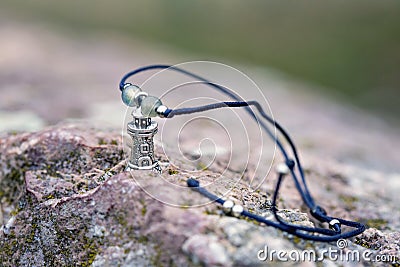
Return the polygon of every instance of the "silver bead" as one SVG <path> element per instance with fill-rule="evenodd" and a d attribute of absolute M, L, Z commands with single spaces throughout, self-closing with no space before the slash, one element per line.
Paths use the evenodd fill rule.
<path fill-rule="evenodd" d="M 289 172 L 290 171 L 287 165 L 283 163 L 281 163 L 277 165 L 276 168 L 276 172 L 283 175 L 287 175 Z"/>
<path fill-rule="evenodd" d="M 134 100 L 137 93 L 141 92 L 141 90 L 138 86 L 130 84 L 127 85 L 127 86 L 123 88 L 121 95 L 122 100 L 127 106 L 131 106 L 132 107 L 138 104 L 134 101 Z"/>
<path fill-rule="evenodd" d="M 228 200 L 224 202 L 223 207 L 223 211 L 227 214 L 229 214 L 231 212 L 233 207 L 234 207 L 234 202 L 230 200 Z"/>
<path fill-rule="evenodd" d="M 162 103 L 160 99 L 156 97 L 152 96 L 148 96 L 142 100 L 140 104 L 141 108 L 141 112 L 143 116 L 148 117 L 155 117 L 158 115 L 156 111 L 158 107 L 162 105 Z"/>
<path fill-rule="evenodd" d="M 241 215 L 242 213 L 244 209 L 243 210 L 243 206 L 239 205 L 234 205 L 234 207 L 232 209 L 232 215 L 236 217 L 242 216 Z"/>
<path fill-rule="evenodd" d="M 168 107 L 164 105 L 159 106 L 156 110 L 157 114 L 161 117 L 165 117 L 165 112 L 167 111 Z"/>
<path fill-rule="evenodd" d="M 329 223 L 329 225 L 333 227 L 334 225 L 339 224 L 340 224 L 340 221 L 336 219 L 332 219 Z"/>

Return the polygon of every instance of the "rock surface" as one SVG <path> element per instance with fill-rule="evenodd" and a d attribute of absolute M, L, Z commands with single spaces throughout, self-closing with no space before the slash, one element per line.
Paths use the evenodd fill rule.
<path fill-rule="evenodd" d="M 269 249 L 286 250 L 312 248 L 320 252 L 336 245 L 304 241 L 252 222 L 224 216 L 215 204 L 202 205 L 206 199 L 184 187 L 187 176 L 194 176 L 204 183 L 213 182 L 210 190 L 220 194 L 225 193 L 259 215 L 269 216 L 270 198 L 276 181 L 272 174 L 256 191 L 248 189 L 257 162 L 252 159 L 242 174 L 237 161 L 221 176 L 227 157 L 219 135 L 215 135 L 216 149 L 222 156 L 209 168 L 199 159 L 199 155 L 212 156 L 213 151 L 199 145 L 199 141 L 214 134 L 215 128 L 210 123 L 194 124 L 182 133 L 181 143 L 176 146 L 174 129 L 179 129 L 188 120 L 177 118 L 170 122 L 170 127 L 159 132 L 167 136 L 157 144 L 157 154 L 164 167 L 163 180 L 148 172 L 123 172 L 124 154 L 120 134 L 104 128 L 120 129 L 125 112 L 117 88 L 117 78 L 132 68 L 162 62 L 173 63 L 199 59 L 190 55 L 178 55 L 160 46 L 153 47 L 118 36 L 76 36 L 39 25 L 15 22 L 15 18 L 3 12 L 0 17 L 0 86 L 2 94 L 0 102 L 0 266 L 200 266 L 234 266 L 283 265 L 279 260 L 260 262 L 256 254 L 267 245 Z M 310 190 L 318 203 L 327 209 L 330 214 L 366 223 L 369 228 L 365 233 L 351 240 L 346 251 L 370 251 L 375 255 L 399 255 L 400 204 L 400 161 L 398 128 L 369 115 L 310 92 L 309 86 L 272 73 L 268 70 L 247 66 L 238 68 L 246 71 L 260 87 L 267 97 L 275 116 L 289 131 L 299 148 Z M 291 180 L 286 179 L 279 202 L 282 217 L 304 224 L 312 224 Z M 171 107 L 196 97 L 217 97 L 205 90 L 183 90 L 162 100 Z M 211 69 L 212 79 L 221 78 L 232 82 L 232 88 L 247 99 L 260 99 L 237 79 Z M 236 119 L 219 112 L 215 116 L 228 128 L 234 126 L 229 133 L 237 146 L 245 143 Z M 326 259 L 322 263 L 304 262 L 302 266 L 353 266 L 358 264 Z M 149 93 L 160 97 L 169 88 L 163 80 L 148 87 Z M 71 119 L 85 119 L 85 124 L 63 124 L 43 130 L 43 126 Z M 245 126 L 250 135 L 258 130 L 254 123 Z M 102 123 L 96 128 L 89 127 L 87 121 Z M 139 85 L 147 79 L 148 74 L 135 80 Z M 182 82 L 181 78 L 168 74 L 168 79 Z M 184 148 L 183 155 L 176 153 L 180 144 Z M 183 166 L 186 172 L 180 171 L 174 164 Z M 378 265 L 363 261 L 359 265 Z M 251 142 L 251 147 L 258 147 L 259 143 Z M 175 148 L 166 150 L 162 144 Z M 34 134 L 22 132 L 40 130 Z M 198 208 L 186 208 L 198 204 Z"/>
<path fill-rule="evenodd" d="M 179 190 L 157 186 L 156 179 L 160 179 L 150 172 L 124 172 L 124 154 L 118 132 L 104 131 L 80 125 L 53 126 L 39 132 L 4 136 L 0 142 L 0 177 L 1 217 L 3 224 L 0 234 L 0 266 L 205 266 L 256 266 L 266 264 L 257 258 L 257 252 L 267 246 L 271 249 L 284 250 L 311 248 L 320 249 L 329 245 L 316 242 L 303 241 L 269 227 L 265 227 L 253 222 L 224 216 L 216 204 L 203 205 L 196 208 L 175 207 L 163 203 L 148 194 L 155 185 L 161 194 L 169 195 L 168 201 L 180 200 L 189 206 L 193 203 L 201 202 L 205 199 L 195 192 Z M 384 210 L 375 210 L 375 204 L 368 204 L 368 190 L 364 194 L 353 194 L 348 175 L 353 174 L 352 170 L 333 174 L 327 171 L 322 164 L 318 169 L 309 169 L 310 183 L 319 178 L 321 187 L 317 194 L 333 214 L 366 222 L 372 228 L 352 241 L 347 249 L 370 249 L 374 254 L 399 255 L 399 232 L 395 231 L 400 220 L 399 213 L 393 212 L 390 218 Z M 253 211 L 268 217 L 270 200 L 260 191 L 250 192 L 244 181 L 240 180 L 229 195 Z M 293 208 L 299 207 L 299 197 L 294 195 L 294 189 L 289 186 L 284 193 L 290 200 L 281 201 L 279 205 L 286 208 L 281 214 L 294 223 L 312 224 L 307 215 Z M 164 177 L 169 181 L 184 186 L 187 175 L 174 170 L 163 155 L 158 146 L 156 153 L 164 167 Z M 217 173 L 211 170 L 197 170 L 191 174 L 203 182 L 212 181 Z M 218 192 L 227 180 L 223 180 L 212 189 Z M 139 185 L 140 179 L 148 179 L 149 183 Z M 397 209 L 396 203 L 388 204 L 390 208 Z M 282 265 L 280 261 L 275 259 L 271 264 Z M 342 191 L 337 184 L 346 185 Z M 326 198 L 335 199 L 327 203 Z M 360 175 L 371 176 L 368 172 Z M 339 264 L 349 265 L 348 261 Z"/>

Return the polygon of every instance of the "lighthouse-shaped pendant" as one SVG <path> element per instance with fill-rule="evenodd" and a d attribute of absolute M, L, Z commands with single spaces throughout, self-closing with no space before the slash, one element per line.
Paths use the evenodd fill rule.
<path fill-rule="evenodd" d="M 128 166 L 130 169 L 143 170 L 153 170 L 159 173 L 161 173 L 162 170 L 159 164 L 155 159 L 154 150 L 154 145 L 153 136 L 157 133 L 158 129 L 158 124 L 149 117 L 138 116 L 135 114 L 133 114 L 133 120 L 127 126 L 127 132 L 131 137 L 133 141 L 132 145 L 130 158 L 128 162 Z"/>
<path fill-rule="evenodd" d="M 127 170 L 153 170 L 161 174 L 162 170 L 158 162 L 155 158 L 154 149 L 154 136 L 158 130 L 158 126 L 157 122 L 152 120 L 151 117 L 162 116 L 163 112 L 168 108 L 163 105 L 160 99 L 154 96 L 150 96 L 145 92 L 142 91 L 138 86 L 127 83 L 123 87 L 121 96 L 123 101 L 127 106 L 134 107 L 132 114 L 133 120 L 127 124 L 127 131 L 132 139 L 132 144 L 131 151 L 127 166 Z"/>

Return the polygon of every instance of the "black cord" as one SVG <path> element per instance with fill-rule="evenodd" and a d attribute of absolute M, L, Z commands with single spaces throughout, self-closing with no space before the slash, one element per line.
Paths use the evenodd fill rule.
<path fill-rule="evenodd" d="M 304 187 L 305 194 L 303 190 L 295 178 L 296 185 L 301 193 L 302 197 L 309 207 L 313 209 L 316 207 L 312 198 L 309 192 L 306 182 L 303 170 L 301 166 L 296 147 L 285 129 L 278 123 L 265 113 L 261 105 L 256 101 L 249 101 L 247 102 L 223 102 L 206 105 L 197 107 L 176 109 L 174 110 L 168 109 L 164 114 L 165 117 L 171 118 L 176 115 L 182 115 L 205 111 L 215 109 L 226 107 L 242 107 L 255 106 L 258 111 L 261 115 L 264 118 L 270 123 L 274 125 L 278 129 L 288 142 L 293 152 L 302 180 Z M 287 164 L 292 172 L 294 166 L 287 154 L 280 141 L 274 136 L 273 137 L 274 141 L 276 142 L 283 153 Z M 207 83 L 210 84 L 210 82 Z"/>
<path fill-rule="evenodd" d="M 306 184 L 304 175 L 296 149 L 292 141 L 289 142 L 294 154 L 295 160 L 290 159 L 281 143 L 263 121 L 260 121 L 250 108 L 245 106 L 245 108 L 248 113 L 267 133 L 275 142 L 278 147 L 283 155 L 288 166 L 290 167 L 292 175 L 295 179 L 296 186 L 300 193 L 302 197 L 304 202 L 313 210 L 320 210 L 322 209 L 315 205 L 313 199 L 309 195 L 309 191 Z M 142 67 L 132 71 L 123 76 L 120 82 L 119 87 L 122 92 L 126 84 L 127 79 L 134 75 L 145 71 L 157 69 L 167 70 L 173 70 L 194 78 L 200 81 L 222 93 L 232 98 L 237 101 L 243 101 L 243 99 L 235 93 L 224 87 L 220 85 L 213 83 L 202 77 L 180 68 L 174 66 L 166 65 L 151 65 Z M 278 130 L 282 130 L 285 136 L 289 137 L 286 131 L 263 111 L 262 107 L 258 104 L 257 108 L 258 108 L 262 116 L 269 122 L 273 124 Z M 307 194 L 302 193 L 303 189 L 298 182 L 293 163 L 297 165 L 298 170 Z"/>
<path fill-rule="evenodd" d="M 364 225 L 356 222 L 348 221 L 342 219 L 338 219 L 341 223 L 350 227 L 356 228 L 355 230 L 343 233 L 334 233 L 326 229 L 320 228 L 314 228 L 319 230 L 313 232 L 324 234 L 324 236 L 320 235 L 313 235 L 305 233 L 301 226 L 295 225 L 295 227 L 292 227 L 286 223 L 277 223 L 255 214 L 249 212 L 245 210 L 241 213 L 241 217 L 242 216 L 255 220 L 268 226 L 272 226 L 281 230 L 305 239 L 310 240 L 316 241 L 327 242 L 336 241 L 343 238 L 349 238 L 362 233 L 365 229 Z M 209 192 L 205 189 L 201 187 L 198 181 L 190 177 L 187 181 L 189 187 L 210 199 L 222 205 L 226 202 L 224 200 Z"/>
<path fill-rule="evenodd" d="M 275 142 L 280 150 L 285 159 L 285 163 L 289 169 L 297 189 L 306 205 L 310 208 L 310 212 L 313 217 L 322 222 L 336 222 L 331 226 L 333 230 L 323 228 L 309 227 L 292 224 L 288 223 L 280 218 L 277 212 L 276 202 L 283 179 L 284 175 L 279 173 L 278 180 L 274 191 L 272 212 L 277 222 L 272 221 L 251 213 L 245 210 L 240 215 L 246 217 L 295 235 L 305 239 L 328 242 L 335 241 L 339 239 L 352 237 L 361 233 L 365 230 L 365 226 L 360 223 L 346 220 L 339 218 L 334 218 L 327 215 L 326 211 L 315 203 L 309 191 L 305 178 L 304 172 L 294 143 L 284 128 L 272 118 L 265 113 L 261 105 L 256 101 L 244 101 L 238 95 L 226 88 L 217 84 L 213 83 L 202 77 L 175 66 L 163 65 L 151 65 L 134 70 L 124 75 L 119 84 L 120 90 L 124 89 L 127 79 L 134 75 L 144 71 L 156 69 L 167 69 L 179 72 L 194 78 L 227 95 L 237 101 L 233 102 L 221 102 L 197 107 L 176 109 L 167 109 L 163 115 L 167 118 L 171 118 L 177 115 L 183 115 L 188 114 L 226 107 L 244 107 L 249 114 L 268 134 Z M 277 129 L 288 143 L 294 156 L 294 160 L 289 157 L 287 152 L 279 139 L 273 133 L 264 122 L 259 120 L 258 117 L 249 106 L 254 106 L 263 118 Z M 200 183 L 190 177 L 187 181 L 188 186 L 210 199 L 222 205 L 226 202 L 225 201 L 209 192 L 204 188 L 200 187 Z M 354 230 L 342 233 L 340 224 L 355 228 Z M 302 184 L 300 184 L 296 174 L 296 170 L 299 172 Z"/>
<path fill-rule="evenodd" d="M 259 111 L 262 109 L 259 103 L 255 101 L 250 101 L 246 102 L 223 102 L 206 105 L 197 107 L 176 109 L 174 110 L 167 110 L 164 115 L 169 118 L 178 115 L 190 114 L 198 112 L 203 112 L 209 110 L 221 108 L 226 107 L 233 107 L 256 106 Z M 292 233 L 297 235 L 296 231 L 313 232 L 332 236 L 340 234 L 341 230 L 339 226 L 332 230 L 322 228 L 308 227 L 290 224 L 281 219 L 277 213 L 276 202 L 277 198 L 284 175 L 279 174 L 278 181 L 274 192 L 272 204 L 272 211 L 275 218 L 280 223 L 285 225 L 290 228 L 297 229 Z M 334 219 L 337 219 L 325 215 L 323 211 L 317 209 L 316 216 L 320 221 L 329 222 Z M 290 138 L 286 132 L 278 123 L 274 121 L 274 125 L 279 125 L 278 128 L 281 133 L 283 133 L 289 144 L 294 144 Z M 312 199 L 310 195 L 307 190 L 308 197 Z M 201 192 L 202 193 L 206 192 L 203 189 Z M 212 196 L 211 199 L 215 199 Z"/>

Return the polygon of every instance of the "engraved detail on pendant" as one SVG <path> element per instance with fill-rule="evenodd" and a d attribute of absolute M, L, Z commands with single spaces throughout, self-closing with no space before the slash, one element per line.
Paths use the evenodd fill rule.
<path fill-rule="evenodd" d="M 140 117 L 134 116 L 133 120 L 127 126 L 127 132 L 131 137 L 133 141 L 130 158 L 128 162 L 128 166 L 130 169 L 145 170 L 153 170 L 159 173 L 161 173 L 162 170 L 159 164 L 155 159 L 154 150 L 154 143 L 153 138 L 158 130 L 158 126 L 157 122 L 151 120 L 151 118 L 145 117 Z"/>

